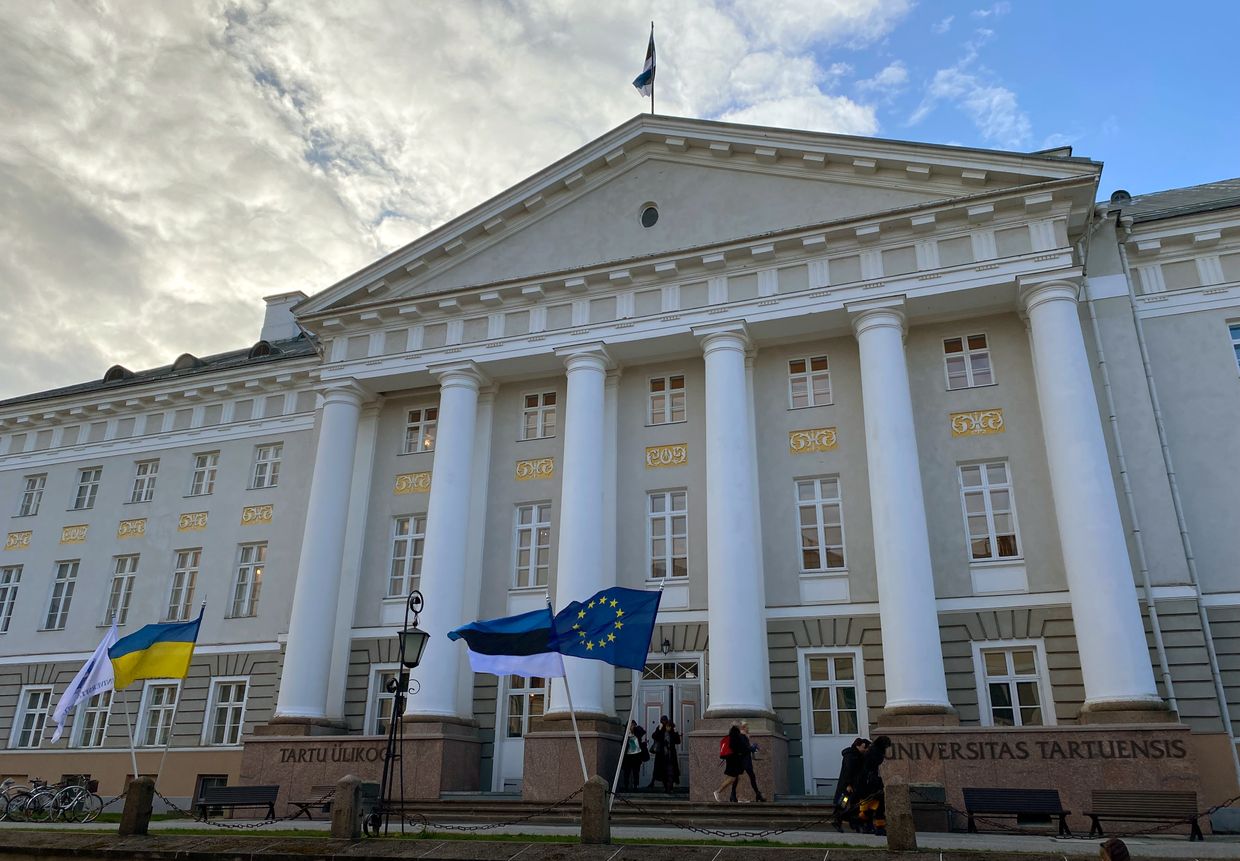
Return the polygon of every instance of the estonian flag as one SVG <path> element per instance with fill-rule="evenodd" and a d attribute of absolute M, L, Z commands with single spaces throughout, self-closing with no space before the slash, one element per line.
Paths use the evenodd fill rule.
<path fill-rule="evenodd" d="M 117 641 L 108 651 L 114 674 L 114 690 L 122 690 L 137 679 L 179 679 L 187 676 L 202 618 L 201 609 L 199 617 L 191 622 L 150 624 Z"/>
<path fill-rule="evenodd" d="M 450 631 L 447 636 L 453 640 L 462 639 L 466 642 L 471 667 L 474 672 L 527 677 L 563 677 L 565 673 L 562 657 L 554 648 L 554 627 L 550 606 L 539 610 L 502 618 L 472 622 Z"/>
<path fill-rule="evenodd" d="M 655 75 L 655 49 L 654 34 L 652 26 L 646 57 L 642 72 L 632 82 L 634 87 L 644 96 L 650 96 L 653 90 Z"/>

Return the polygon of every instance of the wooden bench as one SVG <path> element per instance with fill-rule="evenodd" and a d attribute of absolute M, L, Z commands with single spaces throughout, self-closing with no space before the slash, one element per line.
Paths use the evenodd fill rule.
<path fill-rule="evenodd" d="M 969 833 L 977 833 L 975 815 L 1027 817 L 1039 817 L 1058 818 L 1059 836 L 1072 836 L 1065 820 L 1070 811 L 1064 809 L 1057 790 L 1051 789 L 969 788 L 964 788 L 963 792 L 967 817 L 967 829 Z"/>
<path fill-rule="evenodd" d="M 224 786 L 203 788 L 198 804 L 200 814 L 204 820 L 208 818 L 209 810 L 213 808 L 267 807 L 267 819 L 275 819 L 274 808 L 279 787 L 274 785 L 257 785 L 255 786 Z"/>
<path fill-rule="evenodd" d="M 330 813 L 332 798 L 330 793 L 334 793 L 336 787 L 333 783 L 326 785 L 315 785 L 311 787 L 308 800 L 289 800 L 289 805 L 297 809 L 296 818 L 303 814 L 313 822 L 311 810 L 316 809 L 325 814 Z"/>
<path fill-rule="evenodd" d="M 1198 822 L 1197 795 L 1191 791 L 1177 792 L 1114 790 L 1096 790 L 1091 793 L 1091 809 L 1085 813 L 1091 820 L 1090 837 L 1105 836 L 1101 819 L 1138 822 L 1175 822 L 1190 825 L 1190 842 L 1194 840 L 1203 841 L 1204 837 Z"/>

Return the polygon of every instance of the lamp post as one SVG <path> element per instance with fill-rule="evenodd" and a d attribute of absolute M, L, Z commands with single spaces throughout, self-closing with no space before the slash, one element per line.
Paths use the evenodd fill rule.
<path fill-rule="evenodd" d="M 386 687 L 393 697 L 383 764 L 379 803 L 369 822 L 372 831 L 376 834 L 381 820 L 385 835 L 388 830 L 393 805 L 392 782 L 399 777 L 400 823 L 402 835 L 404 831 L 404 813 L 403 730 L 403 716 L 408 695 L 417 693 L 420 687 L 417 681 L 410 678 L 409 671 L 419 665 L 430 635 L 418 627 L 419 616 L 424 607 L 424 600 L 421 591 L 413 590 L 406 600 L 404 624 L 397 635 L 399 667 L 397 677 L 389 681 Z M 412 613 L 412 626 L 409 620 Z"/>

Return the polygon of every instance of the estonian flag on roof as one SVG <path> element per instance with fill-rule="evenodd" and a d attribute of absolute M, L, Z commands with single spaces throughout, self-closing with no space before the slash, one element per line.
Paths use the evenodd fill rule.
<path fill-rule="evenodd" d="M 633 85 L 644 96 L 650 96 L 653 90 L 655 75 L 655 49 L 654 34 L 652 26 L 646 57 L 642 72 L 633 81 Z"/>
<path fill-rule="evenodd" d="M 447 636 L 452 640 L 462 639 L 466 642 L 471 667 L 474 672 L 531 677 L 563 677 L 565 673 L 562 656 L 555 648 L 553 617 L 549 606 L 541 609 L 513 616 L 472 622 L 450 631 Z"/>

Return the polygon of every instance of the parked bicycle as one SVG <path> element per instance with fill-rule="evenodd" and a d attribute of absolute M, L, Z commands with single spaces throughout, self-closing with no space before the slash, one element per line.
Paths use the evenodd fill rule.
<path fill-rule="evenodd" d="M 102 812 L 103 802 L 97 793 L 98 781 L 79 779 L 53 785 L 34 777 L 30 786 L 19 785 L 11 778 L 0 783 L 0 796 L 4 800 L 0 810 L 0 820 L 41 823 L 51 821 L 86 823 L 94 821 Z"/>

